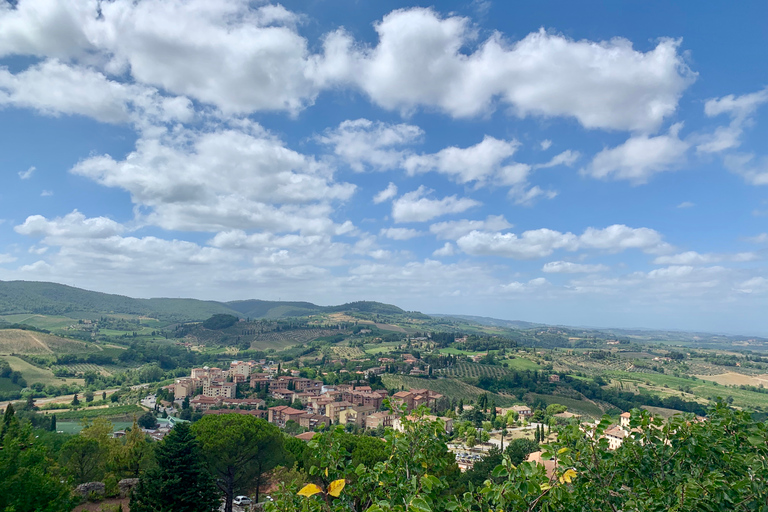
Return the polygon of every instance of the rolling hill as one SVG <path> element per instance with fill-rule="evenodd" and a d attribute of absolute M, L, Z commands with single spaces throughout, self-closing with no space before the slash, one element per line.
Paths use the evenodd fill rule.
<path fill-rule="evenodd" d="M 260 319 L 264 318 L 271 319 L 295 317 L 337 312 L 355 312 L 388 315 L 403 315 L 407 312 L 396 306 L 369 301 L 354 302 L 336 306 L 320 306 L 307 302 L 248 300 L 222 302 L 180 298 L 162 298 L 138 299 L 125 296 L 89 291 L 70 286 L 47 282 L 19 281 L 0 281 L 0 315 L 29 314 L 52 315 L 71 315 L 76 313 L 123 314 L 146 316 L 176 322 L 205 320 L 215 314 L 229 314 L 243 318 Z M 408 313 L 413 316 L 421 313 Z"/>

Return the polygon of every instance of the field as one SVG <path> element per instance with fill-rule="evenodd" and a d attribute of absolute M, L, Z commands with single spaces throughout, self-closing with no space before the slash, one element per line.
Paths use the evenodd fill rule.
<path fill-rule="evenodd" d="M 0 319 L 12 323 L 24 324 L 32 326 L 36 328 L 49 330 L 62 329 L 69 327 L 70 325 L 77 324 L 77 320 L 64 316 L 53 316 L 33 314 L 17 314 L 13 315 L 0 315 Z"/>
<path fill-rule="evenodd" d="M 699 379 L 695 380 L 663 374 L 649 373 L 611 372 L 610 376 L 620 379 L 624 382 L 630 382 L 655 394 L 680 396 L 684 399 L 689 400 L 696 399 L 702 403 L 714 400 L 718 397 L 726 398 L 731 396 L 734 406 L 749 408 L 759 407 L 768 409 L 768 394 L 755 392 L 732 387 L 718 385 L 717 383 Z M 690 392 L 680 392 L 681 388 Z"/>
<path fill-rule="evenodd" d="M 29 385 L 39 382 L 45 385 L 53 384 L 58 386 L 65 383 L 70 384 L 74 383 L 82 385 L 84 383 L 83 379 L 61 378 L 55 377 L 50 370 L 37 367 L 28 363 L 17 357 L 13 356 L 0 356 L 0 357 L 8 362 L 14 371 L 20 371 L 22 375 Z"/>
<path fill-rule="evenodd" d="M 589 416 L 596 419 L 601 417 L 606 412 L 594 403 L 584 400 L 578 400 L 564 396 L 530 393 L 527 395 L 531 400 L 540 399 L 549 405 L 550 404 L 559 404 L 568 407 L 568 411 L 574 413 Z"/>
<path fill-rule="evenodd" d="M 92 364 L 88 364 L 82 363 L 80 364 L 54 365 L 50 368 L 52 372 L 58 369 L 63 369 L 73 373 L 79 373 L 94 372 L 98 374 L 107 376 L 112 374 L 103 366 Z"/>
<path fill-rule="evenodd" d="M 331 347 L 331 349 L 336 356 L 349 359 L 356 358 L 362 358 L 366 356 L 365 352 L 359 348 L 355 347 L 341 346 L 336 345 Z"/>
<path fill-rule="evenodd" d="M 481 395 L 488 392 L 480 388 L 470 385 L 458 380 L 449 378 L 439 379 L 425 379 L 401 375 L 387 374 L 383 374 L 381 377 L 384 384 L 388 389 L 393 389 L 400 390 L 401 388 L 408 389 L 412 388 L 421 389 L 430 389 L 454 400 L 475 400 Z M 509 398 L 499 395 L 488 393 L 496 403 L 497 406 L 505 406 L 514 402 Z"/>
<path fill-rule="evenodd" d="M 56 413 L 57 420 L 79 420 L 99 417 L 132 419 L 133 415 L 139 416 L 144 413 L 144 409 L 137 405 L 119 405 L 103 408 L 89 408 L 73 411 L 69 411 Z"/>
<path fill-rule="evenodd" d="M 485 354 L 485 352 L 469 351 L 459 349 L 452 347 L 442 348 L 438 351 L 442 354 L 459 355 L 472 355 Z"/>
<path fill-rule="evenodd" d="M 323 336 L 328 336 L 340 333 L 336 330 L 316 329 L 299 329 L 290 331 L 270 332 L 256 335 L 251 344 L 251 348 L 260 350 L 269 349 L 281 350 L 296 345 L 306 343 Z"/>
<path fill-rule="evenodd" d="M 8 378 L 0 378 L 0 393 L 8 392 L 12 392 L 21 391 L 22 387 L 14 383 Z"/>
<path fill-rule="evenodd" d="M 448 377 L 463 378 L 476 378 L 484 376 L 495 378 L 505 375 L 509 373 L 507 369 L 501 366 L 493 365 L 488 365 L 466 362 L 462 362 L 451 367 L 438 370 L 437 373 Z"/>
<path fill-rule="evenodd" d="M 394 342 L 386 342 L 367 344 L 364 347 L 366 353 L 374 355 L 377 354 L 384 354 L 389 352 L 395 347 L 401 345 L 401 342 L 398 341 Z"/>
<path fill-rule="evenodd" d="M 99 350 L 96 346 L 84 342 L 62 338 L 55 336 L 38 332 L 13 329 L 2 329 L 0 332 L 0 354 L 41 354 L 64 353 L 84 353 Z"/>
<path fill-rule="evenodd" d="M 748 385 L 757 387 L 768 385 L 768 375 L 757 375 L 753 376 L 732 372 L 716 375 L 697 375 L 698 378 L 712 382 L 717 382 L 718 384 L 727 386 L 732 385 Z"/>
<path fill-rule="evenodd" d="M 540 365 L 528 359 L 520 357 L 515 357 L 515 358 L 503 361 L 508 364 L 511 369 L 518 370 L 538 370 L 542 367 Z"/>

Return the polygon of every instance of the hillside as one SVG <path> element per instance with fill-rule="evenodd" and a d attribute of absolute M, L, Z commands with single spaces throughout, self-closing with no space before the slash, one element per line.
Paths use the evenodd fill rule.
<path fill-rule="evenodd" d="M 56 283 L 24 281 L 0 281 L 0 315 L 28 314 L 51 315 L 72 315 L 78 313 L 119 314 L 146 316 L 174 322 L 201 321 L 215 314 L 229 314 L 244 318 L 260 319 L 264 318 L 273 319 L 305 316 L 343 311 L 347 312 L 396 316 L 407 313 L 396 306 L 368 301 L 355 302 L 336 306 L 320 306 L 307 302 L 248 300 L 226 302 L 208 301 L 184 298 L 162 298 L 140 299 L 119 295 L 90 291 Z"/>
<path fill-rule="evenodd" d="M 91 352 L 94 350 L 88 347 L 86 343 L 79 341 L 60 337 L 40 332 L 27 330 L 13 329 L 0 329 L 0 354 L 47 354 L 80 353 Z"/>

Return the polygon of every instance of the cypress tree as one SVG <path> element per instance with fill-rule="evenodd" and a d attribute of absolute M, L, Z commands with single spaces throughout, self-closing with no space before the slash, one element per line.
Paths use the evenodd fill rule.
<path fill-rule="evenodd" d="M 205 465 L 199 442 L 194 437 L 187 422 L 176 425 L 157 447 L 156 452 L 157 466 L 143 473 L 131 497 L 130 508 L 132 512 L 214 512 L 218 510 L 220 493 Z"/>

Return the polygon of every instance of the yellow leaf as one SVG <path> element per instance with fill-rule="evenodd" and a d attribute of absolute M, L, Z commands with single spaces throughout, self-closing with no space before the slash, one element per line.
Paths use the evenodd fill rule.
<path fill-rule="evenodd" d="M 328 468 L 325 468 L 325 476 L 328 477 Z"/>
<path fill-rule="evenodd" d="M 334 497 L 339 497 L 339 496 L 345 485 L 345 479 L 339 479 L 330 483 L 328 490 L 328 494 Z"/>
<path fill-rule="evenodd" d="M 544 483 L 540 484 L 540 489 L 543 491 L 545 491 L 551 488 L 550 484 L 548 483 Z"/>
<path fill-rule="evenodd" d="M 574 469 L 568 469 L 561 475 L 559 479 L 560 483 L 571 483 L 572 479 L 578 475 Z"/>
<path fill-rule="evenodd" d="M 304 496 L 308 497 L 318 493 L 322 493 L 322 489 L 316 485 L 311 483 L 304 486 L 298 493 L 298 495 Z"/>

